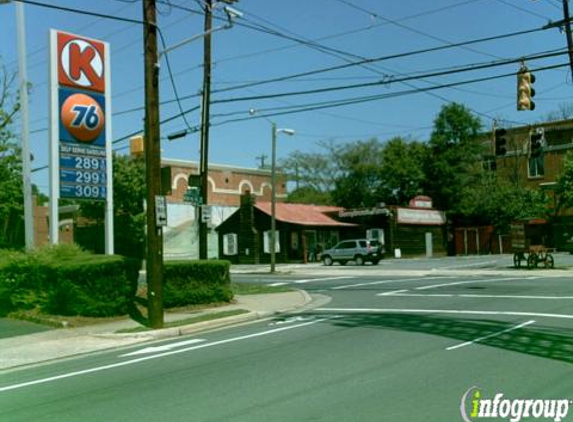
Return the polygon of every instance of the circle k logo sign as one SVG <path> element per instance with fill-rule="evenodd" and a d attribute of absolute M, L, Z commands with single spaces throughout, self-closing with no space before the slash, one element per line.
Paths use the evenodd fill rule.
<path fill-rule="evenodd" d="M 60 84 L 70 87 L 86 89 L 104 93 L 105 89 L 104 60 L 105 48 L 103 43 L 93 40 L 86 39 L 75 35 L 59 32 L 58 35 L 58 76 Z"/>

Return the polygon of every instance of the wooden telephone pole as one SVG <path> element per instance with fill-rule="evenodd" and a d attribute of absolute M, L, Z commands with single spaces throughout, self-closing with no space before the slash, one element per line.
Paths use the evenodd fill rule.
<path fill-rule="evenodd" d="M 163 247 L 162 228 L 157 224 L 156 205 L 156 198 L 160 193 L 161 183 L 160 134 L 159 109 L 158 76 L 157 26 L 156 21 L 156 0 L 143 0 L 144 28 L 145 94 L 145 115 L 144 148 L 146 169 L 147 203 L 147 237 L 146 270 L 148 293 L 148 315 L 149 325 L 153 328 L 163 328 Z"/>

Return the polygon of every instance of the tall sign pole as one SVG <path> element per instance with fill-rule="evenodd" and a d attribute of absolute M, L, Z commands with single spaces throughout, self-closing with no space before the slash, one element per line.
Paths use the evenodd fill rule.
<path fill-rule="evenodd" d="M 75 200 L 105 201 L 105 252 L 113 255 L 113 199 L 111 137 L 111 91 L 109 45 L 105 42 L 51 29 L 50 36 L 50 180 L 50 239 L 52 244 L 58 244 L 59 226 L 58 203 L 60 197 Z"/>
<path fill-rule="evenodd" d="M 158 75 L 157 27 L 156 22 L 156 0 L 143 0 L 144 30 L 145 93 L 145 133 L 144 131 L 147 197 L 147 244 L 146 267 L 148 294 L 148 313 L 149 325 L 153 328 L 163 328 L 163 245 L 162 228 L 159 222 L 157 205 L 160 201 L 161 175 L 159 106 Z"/>

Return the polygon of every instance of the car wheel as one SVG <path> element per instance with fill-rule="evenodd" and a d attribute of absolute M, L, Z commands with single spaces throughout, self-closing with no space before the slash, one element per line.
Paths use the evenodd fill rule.
<path fill-rule="evenodd" d="M 361 266 L 364 265 L 364 259 L 361 255 L 357 255 L 355 258 L 355 263 L 357 266 Z"/>
<path fill-rule="evenodd" d="M 333 263 L 333 261 L 331 257 L 329 256 L 324 256 L 323 259 L 323 264 L 327 266 L 331 266 Z"/>

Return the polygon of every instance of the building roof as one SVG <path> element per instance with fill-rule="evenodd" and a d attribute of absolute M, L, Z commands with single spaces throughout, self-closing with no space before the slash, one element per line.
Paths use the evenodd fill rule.
<path fill-rule="evenodd" d="M 301 204 L 277 203 L 275 213 L 277 221 L 294 224 L 309 226 L 335 226 L 352 227 L 356 224 L 346 223 L 335 220 L 326 214 L 328 212 L 338 212 L 343 210 L 343 208 L 334 206 L 322 206 Z M 271 202 L 258 202 L 253 206 L 268 215 L 271 215 Z"/>

